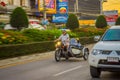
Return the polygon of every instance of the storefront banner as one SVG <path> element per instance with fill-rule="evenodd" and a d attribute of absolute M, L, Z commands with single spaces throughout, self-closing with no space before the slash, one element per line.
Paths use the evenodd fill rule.
<path fill-rule="evenodd" d="M 45 0 L 46 10 L 47 13 L 51 14 L 55 14 L 56 12 L 56 0 Z M 43 0 L 39 0 L 38 2 L 39 4 L 39 10 L 42 11 L 44 10 L 44 7 Z"/>

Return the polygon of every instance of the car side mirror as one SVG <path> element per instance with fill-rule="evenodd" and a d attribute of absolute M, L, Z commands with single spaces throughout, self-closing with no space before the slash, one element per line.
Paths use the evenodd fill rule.
<path fill-rule="evenodd" d="M 99 41 L 101 36 L 94 36 L 94 41 L 97 41 L 95 42 Z"/>

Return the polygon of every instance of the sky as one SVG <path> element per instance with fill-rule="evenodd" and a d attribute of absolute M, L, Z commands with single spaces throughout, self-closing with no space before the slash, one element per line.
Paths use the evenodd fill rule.
<path fill-rule="evenodd" d="M 107 0 L 107 2 L 104 2 L 103 5 L 103 11 L 112 10 L 118 10 L 119 14 L 120 12 L 120 0 Z"/>

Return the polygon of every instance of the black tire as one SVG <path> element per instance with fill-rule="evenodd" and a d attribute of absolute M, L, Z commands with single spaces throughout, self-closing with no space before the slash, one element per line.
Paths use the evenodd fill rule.
<path fill-rule="evenodd" d="M 67 52 L 63 53 L 65 54 L 65 59 L 68 60 L 69 58 L 69 57 Z"/>
<path fill-rule="evenodd" d="M 55 53 L 55 58 L 56 62 L 59 62 L 61 57 L 61 50 L 56 50 Z"/>
<path fill-rule="evenodd" d="M 94 78 L 99 78 L 101 74 L 101 70 L 97 68 L 90 66 L 90 73 L 93 79 Z"/>
<path fill-rule="evenodd" d="M 67 60 L 70 58 L 68 57 L 64 58 Z"/>
<path fill-rule="evenodd" d="M 89 51 L 88 48 L 85 48 L 83 53 L 84 55 L 83 56 L 84 60 L 87 60 L 89 55 Z"/>

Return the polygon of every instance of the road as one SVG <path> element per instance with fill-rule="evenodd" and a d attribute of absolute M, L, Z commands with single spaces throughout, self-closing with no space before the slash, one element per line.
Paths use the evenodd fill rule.
<path fill-rule="evenodd" d="M 88 62 L 83 60 L 83 58 L 72 58 L 67 61 L 66 62 L 63 58 L 63 60 L 59 62 L 57 62 L 54 60 L 54 56 L 53 54 L 48 57 L 44 59 L 31 62 L 24 64 L 22 64 L 18 65 L 5 68 L 1 68 L 0 71 L 0 80 L 120 80 L 120 73 L 103 72 L 102 73 L 101 78 L 99 79 L 92 79 L 89 72 L 89 67 Z"/>

